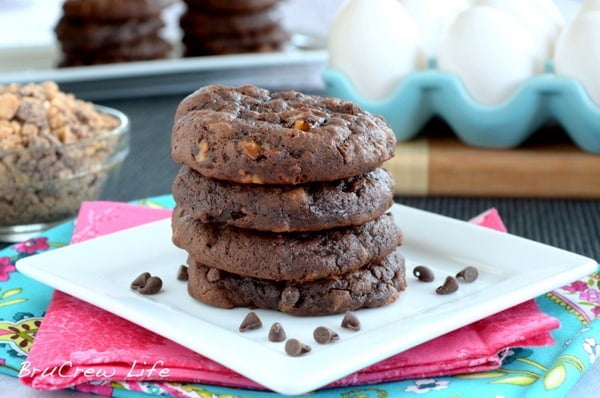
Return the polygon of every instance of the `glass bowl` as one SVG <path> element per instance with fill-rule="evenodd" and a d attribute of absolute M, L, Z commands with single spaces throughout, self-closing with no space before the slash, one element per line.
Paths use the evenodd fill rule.
<path fill-rule="evenodd" d="M 46 148 L 32 148 L 9 150 L 0 150 L 0 242 L 18 242 L 74 217 L 83 201 L 99 199 L 104 189 L 115 181 L 121 166 L 129 152 L 130 128 L 128 117 L 120 111 L 107 107 L 94 105 L 98 112 L 112 116 L 119 121 L 119 126 L 104 134 L 88 139 Z"/>

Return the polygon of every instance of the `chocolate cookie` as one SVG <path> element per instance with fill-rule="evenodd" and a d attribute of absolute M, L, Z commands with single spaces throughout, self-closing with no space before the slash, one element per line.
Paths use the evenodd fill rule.
<path fill-rule="evenodd" d="M 105 0 L 66 0 L 63 4 L 63 13 L 54 29 L 56 37 L 60 45 L 62 56 L 57 66 L 61 67 L 72 66 L 80 66 L 161 59 L 167 58 L 171 55 L 172 47 L 161 35 L 161 31 L 165 24 L 162 18 L 161 11 L 175 0 L 131 0 L 127 1 Z"/>
<path fill-rule="evenodd" d="M 215 13 L 224 13 L 228 14 L 241 13 L 255 12 L 275 6 L 280 0 L 184 0 L 188 7 L 192 9 L 208 11 Z"/>
<path fill-rule="evenodd" d="M 117 23 L 102 23 L 71 18 L 63 16 L 58 22 L 55 28 L 56 36 L 60 43 L 63 50 L 72 52 L 81 50 L 86 51 L 104 48 L 123 43 L 134 43 L 145 37 L 156 34 L 165 26 L 164 22 L 159 18 L 152 18 L 141 20 L 130 20 Z"/>
<path fill-rule="evenodd" d="M 172 46 L 161 37 L 157 36 L 144 37 L 144 38 L 138 42 L 115 45 L 101 50 L 92 50 L 86 51 L 80 50 L 72 52 L 68 51 L 63 52 L 63 57 L 59 65 L 60 67 L 73 66 L 79 66 L 126 62 L 149 60 L 162 59 L 168 58 L 172 50 Z"/>
<path fill-rule="evenodd" d="M 363 110 L 353 103 L 338 99 L 307 95 L 292 91 L 272 93 L 265 89 L 253 86 L 231 87 L 211 84 L 191 94 L 180 103 L 176 111 L 172 135 L 172 157 L 176 162 L 184 164 L 208 177 L 243 183 L 270 184 L 295 184 L 318 181 L 332 181 L 363 174 L 380 166 L 382 162 L 393 156 L 395 144 L 394 133 L 382 118 Z"/>
<path fill-rule="evenodd" d="M 214 55 L 221 55 L 245 53 L 260 53 L 282 51 L 289 38 L 289 34 L 278 26 L 274 26 L 271 30 L 250 33 L 246 35 L 235 37 L 227 36 L 208 39 L 201 39 L 185 34 L 182 39 L 185 48 L 184 53 L 184 57 Z"/>
<path fill-rule="evenodd" d="M 400 292 L 406 289 L 405 261 L 402 255 L 396 251 L 383 258 L 379 264 L 371 264 L 358 270 L 347 273 L 335 278 L 325 278 L 305 283 L 272 281 L 240 276 L 198 264 L 192 261 L 189 266 L 188 293 L 193 297 L 207 304 L 224 308 L 243 307 L 260 308 L 277 310 L 299 316 L 314 316 L 338 314 L 363 308 L 379 307 L 394 302 L 398 297 Z"/>
<path fill-rule="evenodd" d="M 378 261 L 398 247 L 402 241 L 402 235 L 395 223 L 391 213 L 387 213 L 376 219 L 359 226 L 306 233 L 269 233 L 242 229 L 224 224 L 203 223 L 193 218 L 181 208 L 177 207 L 172 215 L 173 244 L 187 251 L 191 258 L 205 265 L 240 275 L 273 280 L 294 280 L 301 282 L 338 275 L 355 270 L 369 263 Z"/>
<path fill-rule="evenodd" d="M 263 11 L 250 13 L 232 14 L 219 14 L 190 10 L 189 9 L 180 16 L 180 25 L 185 33 L 198 38 L 209 39 L 216 36 L 239 37 L 256 32 L 266 31 L 270 30 L 281 22 L 281 15 L 276 9 L 270 8 Z"/>
<path fill-rule="evenodd" d="M 249 11 L 227 11 L 220 9 L 211 9 L 207 6 L 201 7 L 191 6 L 180 16 L 180 25 L 183 32 L 184 56 L 217 55 L 239 53 L 277 51 L 282 49 L 289 40 L 289 35 L 281 21 L 281 15 L 277 7 L 273 6 Z"/>
<path fill-rule="evenodd" d="M 63 14 L 69 17 L 98 20 L 119 20 L 154 17 L 159 15 L 164 8 L 174 3 L 176 0 L 129 0 L 125 1 L 121 0 L 66 0 L 63 4 Z"/>
<path fill-rule="evenodd" d="M 205 223 L 225 223 L 241 228 L 275 232 L 306 231 L 315 231 L 363 224 L 380 216 L 387 211 L 393 203 L 393 179 L 387 171 L 380 168 L 362 175 L 332 182 L 291 185 L 274 185 L 270 186 L 242 184 L 208 178 L 183 165 L 174 181 L 172 191 L 176 203 L 186 214 Z"/>

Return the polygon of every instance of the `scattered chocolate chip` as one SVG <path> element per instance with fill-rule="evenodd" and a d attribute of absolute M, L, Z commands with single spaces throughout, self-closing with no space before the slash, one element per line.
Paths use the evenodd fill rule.
<path fill-rule="evenodd" d="M 214 268 L 210 268 L 207 273 L 206 276 L 207 280 L 212 283 L 217 281 L 221 278 L 219 269 Z"/>
<path fill-rule="evenodd" d="M 459 287 L 457 280 L 453 277 L 451 276 L 447 276 L 443 284 L 436 289 L 436 293 L 440 295 L 444 295 L 453 293 L 457 291 Z"/>
<path fill-rule="evenodd" d="M 344 315 L 344 316 L 341 322 L 341 327 L 356 331 L 360 330 L 361 326 L 359 320 L 353 312 L 347 311 Z"/>
<path fill-rule="evenodd" d="M 329 328 L 324 326 L 320 326 L 315 328 L 313 332 L 313 336 L 316 342 L 320 344 L 325 344 L 330 343 L 339 339 L 339 335 L 336 332 Z"/>
<path fill-rule="evenodd" d="M 262 322 L 258 316 L 254 311 L 250 311 L 245 317 L 239 327 L 239 331 L 241 332 L 245 332 L 245 331 L 257 329 L 262 327 Z"/>
<path fill-rule="evenodd" d="M 413 270 L 413 275 L 418 278 L 419 281 L 426 282 L 431 282 L 435 279 L 434 274 L 432 270 L 427 267 L 423 265 L 418 265 L 420 266 L 416 266 Z"/>
<path fill-rule="evenodd" d="M 137 290 L 145 285 L 148 279 L 152 275 L 148 272 L 144 272 L 139 275 L 131 282 L 130 287 L 131 289 L 136 290 Z"/>
<path fill-rule="evenodd" d="M 294 357 L 299 356 L 311 351 L 311 347 L 307 345 L 302 343 L 298 339 L 291 339 L 287 340 L 285 346 L 285 350 L 287 354 Z"/>
<path fill-rule="evenodd" d="M 281 295 L 281 303 L 285 306 L 293 306 L 299 300 L 300 294 L 299 290 L 297 288 L 293 287 L 286 287 L 283 291 Z"/>
<path fill-rule="evenodd" d="M 285 331 L 280 323 L 276 322 L 274 323 L 273 323 L 269 331 L 268 337 L 269 341 L 274 342 L 280 342 L 285 341 L 286 337 L 286 335 Z"/>
<path fill-rule="evenodd" d="M 188 268 L 186 265 L 183 264 L 179 267 L 177 275 L 177 280 L 182 281 L 189 281 Z"/>
<path fill-rule="evenodd" d="M 153 276 L 148 272 L 144 272 L 134 279 L 130 286 L 130 288 L 137 291 L 141 294 L 149 295 L 158 293 L 162 287 L 162 281 L 159 277 Z"/>
<path fill-rule="evenodd" d="M 475 267 L 471 266 L 467 266 L 462 270 L 457 273 L 456 276 L 457 279 L 461 279 L 469 283 L 475 281 L 478 277 L 478 271 Z"/>
<path fill-rule="evenodd" d="M 160 277 L 155 276 L 151 276 L 149 277 L 148 277 L 144 285 L 139 287 L 137 291 L 142 294 L 149 295 L 158 293 L 161 290 L 162 286 L 162 281 Z"/>

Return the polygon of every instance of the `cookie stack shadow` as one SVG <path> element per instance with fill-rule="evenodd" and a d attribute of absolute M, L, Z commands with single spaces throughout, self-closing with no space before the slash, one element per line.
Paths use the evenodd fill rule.
<path fill-rule="evenodd" d="M 397 249 L 402 243 L 402 234 L 389 210 L 393 203 L 393 179 L 380 165 L 392 156 L 395 143 L 393 133 L 382 120 L 347 102 L 292 92 L 273 93 L 254 86 L 206 86 L 191 94 L 180 103 L 175 116 L 172 134 L 172 158 L 181 166 L 172 186 L 176 207 L 172 217 L 173 243 L 188 253 L 188 291 L 191 296 L 207 304 L 225 308 L 242 307 L 271 309 L 301 316 L 329 315 L 369 307 L 378 307 L 394 302 L 406 287 L 404 259 Z"/>
<path fill-rule="evenodd" d="M 279 8 L 280 0 L 184 0 L 186 8 L 180 18 L 180 25 L 183 33 L 184 57 L 199 56 L 281 51 L 288 40 L 289 36 L 282 23 L 282 19 Z"/>
<path fill-rule="evenodd" d="M 160 34 L 165 25 L 161 15 L 162 10 L 172 4 L 175 0 L 131 0 L 122 2 L 103 0 L 64 0 L 62 8 L 62 15 L 54 29 L 56 37 L 60 45 L 62 57 L 58 64 L 59 67 L 82 66 L 148 60 L 164 59 L 170 56 L 173 47 Z"/>

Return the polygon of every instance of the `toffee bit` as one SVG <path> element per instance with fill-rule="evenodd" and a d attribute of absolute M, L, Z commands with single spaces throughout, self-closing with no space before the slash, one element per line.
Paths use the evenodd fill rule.
<path fill-rule="evenodd" d="M 293 128 L 297 130 L 305 131 L 305 132 L 310 130 L 310 125 L 307 121 L 298 119 L 294 123 Z"/>
<path fill-rule="evenodd" d="M 254 311 L 250 311 L 245 317 L 242 321 L 239 327 L 239 331 L 242 332 L 246 332 L 246 331 L 258 329 L 262 327 L 262 322 L 258 316 Z"/>

